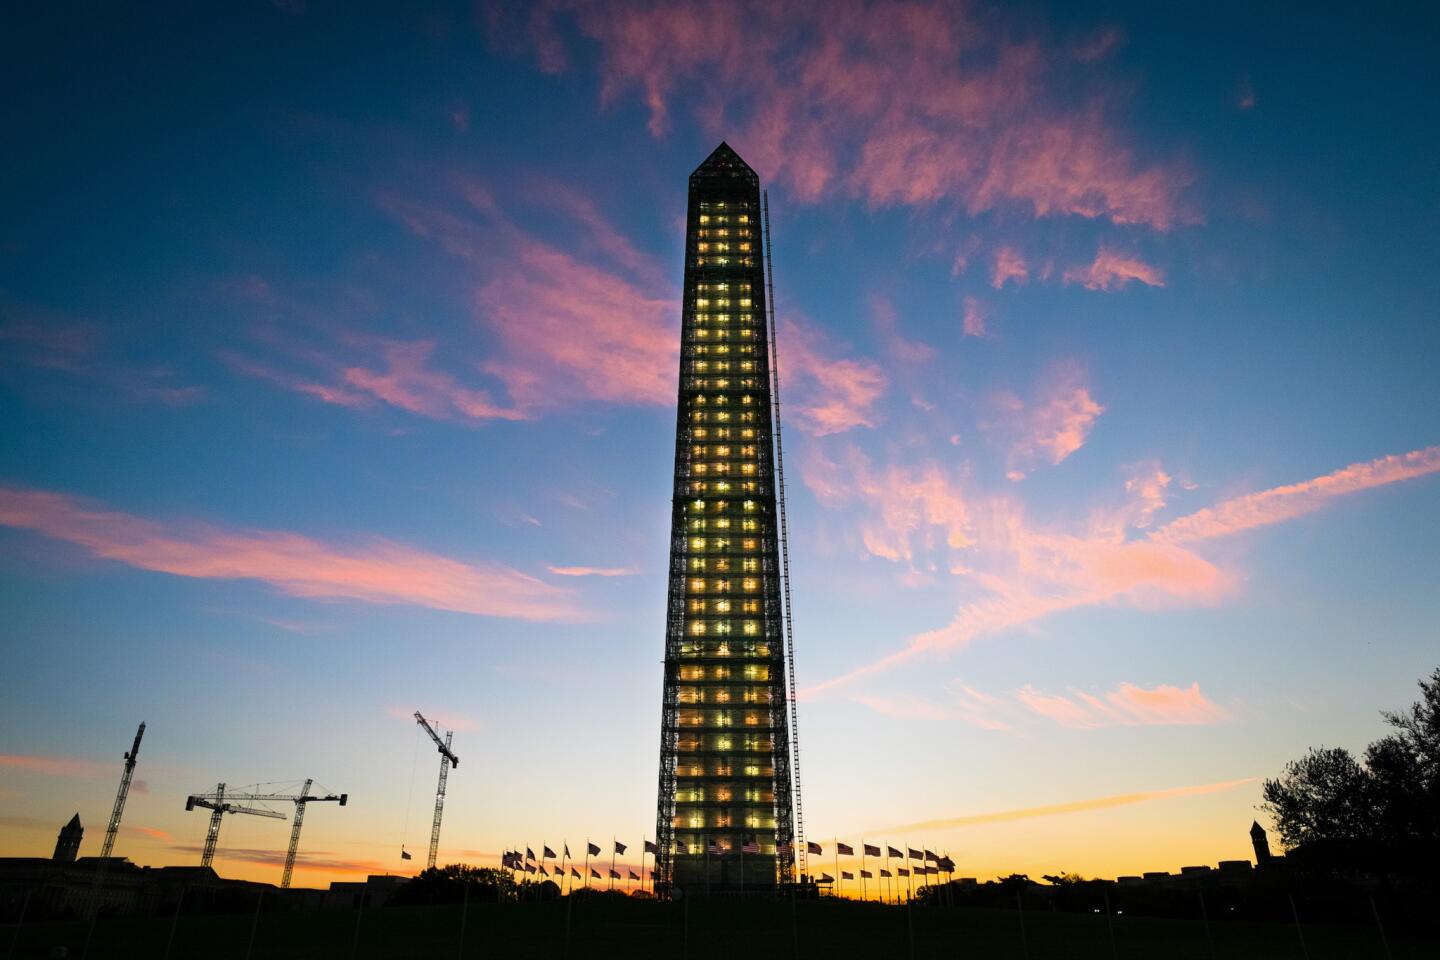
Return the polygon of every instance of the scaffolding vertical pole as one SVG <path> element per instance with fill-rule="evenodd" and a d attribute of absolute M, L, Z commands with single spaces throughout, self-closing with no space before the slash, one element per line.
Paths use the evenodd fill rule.
<path fill-rule="evenodd" d="M 777 476 L 777 502 L 780 536 L 784 615 L 784 641 L 789 700 L 789 728 L 793 800 L 795 827 L 792 856 L 798 855 L 799 874 L 805 875 L 807 867 L 807 850 L 804 838 L 796 680 L 789 566 L 788 535 L 781 424 L 780 375 L 777 349 L 777 331 L 773 281 L 772 245 L 767 190 L 762 195 L 762 221 L 765 264 L 766 302 L 770 340 L 770 362 L 772 414 Z"/>

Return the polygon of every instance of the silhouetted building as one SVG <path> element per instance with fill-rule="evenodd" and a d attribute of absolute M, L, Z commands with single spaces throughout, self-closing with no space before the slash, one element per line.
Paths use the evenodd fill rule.
<path fill-rule="evenodd" d="M 1254 850 L 1257 867 L 1263 867 L 1269 864 L 1273 858 L 1269 847 L 1267 833 L 1256 821 L 1252 821 L 1250 832 L 1251 841 Z"/>
<path fill-rule="evenodd" d="M 790 874 L 794 856 L 790 751 L 771 380 L 771 348 L 762 241 L 762 209 L 758 175 L 724 142 L 691 175 L 689 183 L 659 779 L 656 870 L 658 882 L 696 891 L 770 887 Z"/>
<path fill-rule="evenodd" d="M 78 856 L 84 830 L 77 812 L 72 817 L 70 821 L 60 829 L 52 859 L 61 862 L 75 862 Z"/>

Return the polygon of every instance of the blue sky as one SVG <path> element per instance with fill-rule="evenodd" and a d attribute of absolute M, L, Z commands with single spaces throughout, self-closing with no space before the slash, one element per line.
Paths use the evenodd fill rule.
<path fill-rule="evenodd" d="M 155 12 L 27 10 L 2 43 L 8 149 L 0 155 L 0 678 L 0 836 L 6 853 L 42 852 L 74 809 L 97 835 L 135 722 L 150 722 L 127 850 L 144 863 L 187 859 L 203 828 L 182 797 L 209 784 L 314 778 L 356 799 L 307 823 L 305 883 L 398 866 L 398 844 L 423 844 L 434 766 L 408 717 L 418 707 L 456 726 L 457 770 L 442 848 L 455 858 L 493 859 L 504 846 L 652 830 L 685 176 L 726 138 L 770 187 L 784 391 L 807 823 L 822 836 L 895 838 L 906 824 L 1083 803 L 1077 812 L 932 829 L 970 874 L 1073 869 L 1104 876 L 1243 855 L 1261 778 L 1313 743 L 1362 746 L 1435 663 L 1437 285 L 1433 17 L 1423 10 L 1267 12 L 1236 5 L 1187 11 L 1143 5 L 839 4 L 824 18 L 803 7 L 542 3 L 532 13 L 439 4 L 409 11 L 297 2 Z M 223 871 L 268 878 L 283 830 L 262 820 L 227 825 Z"/>

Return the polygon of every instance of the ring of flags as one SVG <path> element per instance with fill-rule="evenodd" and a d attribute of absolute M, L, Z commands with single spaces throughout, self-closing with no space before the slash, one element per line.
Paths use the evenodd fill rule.
<path fill-rule="evenodd" d="M 867 897 L 866 881 L 877 881 L 877 895 L 884 899 L 899 898 L 914 892 L 908 885 L 914 878 L 954 874 L 955 860 L 927 848 L 898 847 L 863 842 L 859 845 L 861 862 L 858 869 L 841 869 L 839 858 L 856 856 L 856 846 L 838 840 L 834 841 L 835 872 L 839 880 L 829 872 L 821 872 L 814 882 L 829 885 L 860 880 L 862 897 Z M 643 890 L 645 879 L 644 857 L 659 855 L 658 842 L 646 839 L 642 844 L 642 862 L 638 873 L 632 865 L 617 865 L 615 857 L 626 854 L 631 844 L 613 840 L 611 865 L 603 872 L 588 861 L 603 854 L 602 845 L 586 840 L 584 865 L 577 869 L 567 841 L 562 846 L 563 854 L 558 854 L 547 844 L 541 844 L 541 855 L 537 857 L 532 847 L 502 852 L 501 867 L 530 876 L 553 878 L 555 883 L 580 880 L 588 887 L 590 880 L 609 880 L 612 891 L 616 880 L 640 883 Z M 738 848 L 740 855 L 759 855 L 762 851 L 759 836 L 743 836 Z M 723 849 L 717 837 L 708 837 L 704 849 L 707 856 L 734 853 L 737 847 L 727 844 Z M 825 856 L 825 845 L 815 841 L 805 841 L 805 849 L 810 856 Z M 790 843 L 776 844 L 776 855 L 786 855 L 794 848 Z M 865 862 L 866 857 L 884 861 L 884 865 L 871 870 Z M 546 862 L 550 860 L 561 861 L 551 869 Z M 908 883 L 897 885 L 893 882 L 903 878 Z M 401 855 L 409 860 L 408 851 Z"/>

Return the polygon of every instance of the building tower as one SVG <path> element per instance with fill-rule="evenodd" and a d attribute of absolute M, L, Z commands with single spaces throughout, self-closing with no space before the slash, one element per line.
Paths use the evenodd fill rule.
<path fill-rule="evenodd" d="M 657 820 L 656 885 L 695 893 L 746 888 L 757 891 L 790 879 L 794 861 L 794 824 L 777 499 L 769 338 L 759 177 L 727 144 L 723 143 L 690 175 L 686 237 Z"/>
<path fill-rule="evenodd" d="M 77 812 L 72 817 L 70 821 L 60 829 L 52 860 L 62 862 L 75 862 L 78 856 L 84 830 Z"/>
<path fill-rule="evenodd" d="M 1267 833 L 1256 821 L 1252 821 L 1252 826 L 1250 830 L 1250 836 L 1255 855 L 1257 867 L 1266 867 L 1273 858 L 1269 847 Z"/>

